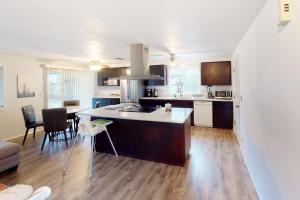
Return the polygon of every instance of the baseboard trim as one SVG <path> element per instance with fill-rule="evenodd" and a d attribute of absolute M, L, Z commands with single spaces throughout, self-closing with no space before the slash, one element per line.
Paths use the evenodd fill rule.
<path fill-rule="evenodd" d="M 22 134 L 11 137 L 4 139 L 2 140 L 6 141 L 17 140 L 15 139 L 23 138 L 25 134 L 26 133 Z M 37 129 L 36 131 L 36 135 L 41 134 L 43 133 L 43 129 Z M 27 137 L 31 135 L 33 135 L 33 130 L 30 130 L 28 133 Z"/>

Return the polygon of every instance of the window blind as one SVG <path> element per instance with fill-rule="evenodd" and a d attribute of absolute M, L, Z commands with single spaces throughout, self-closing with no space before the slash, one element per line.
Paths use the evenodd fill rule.
<path fill-rule="evenodd" d="M 47 88 L 47 93 L 48 97 L 47 100 L 48 108 L 62 107 L 64 100 L 80 100 L 80 105 L 86 107 L 90 107 L 92 97 L 93 85 L 93 78 L 92 73 L 88 71 L 74 70 L 62 69 L 58 69 L 48 68 L 47 83 L 48 87 Z"/>

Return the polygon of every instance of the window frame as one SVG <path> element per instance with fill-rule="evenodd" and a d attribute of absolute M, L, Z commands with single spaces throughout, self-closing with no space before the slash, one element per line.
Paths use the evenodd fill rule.
<path fill-rule="evenodd" d="M 81 96 L 81 92 L 80 92 L 82 88 L 81 85 L 86 85 L 86 84 L 90 85 L 87 87 L 91 88 L 93 86 L 92 85 L 89 78 L 88 82 L 83 84 L 79 82 L 83 81 L 82 80 L 82 76 L 85 76 L 89 74 L 82 74 L 82 71 L 86 71 L 90 73 L 90 71 L 88 70 L 66 69 L 65 68 L 59 69 L 53 68 L 49 68 L 47 71 L 47 77 L 46 75 L 47 83 L 47 97 L 46 95 L 47 103 L 47 108 L 52 108 L 59 107 L 63 106 L 63 101 L 66 100 L 78 99 L 80 102 L 81 106 L 85 106 L 90 107 L 91 103 L 91 98 L 87 101 L 86 97 L 82 98 Z M 49 80 L 49 76 L 51 72 L 51 70 L 53 70 L 58 73 L 60 74 L 60 83 L 58 84 L 60 88 L 60 96 L 59 101 L 60 99 L 60 104 L 59 106 L 57 102 L 53 104 L 53 99 L 49 98 L 49 95 L 52 94 L 49 89 L 50 82 Z M 87 96 L 87 95 L 91 97 L 93 96 L 93 91 L 91 90 L 87 90 L 87 92 L 85 96 Z"/>
<path fill-rule="evenodd" d="M 172 88 L 172 84 L 171 81 L 172 83 L 171 76 L 172 72 L 170 71 L 173 69 L 183 70 L 187 69 L 189 70 L 194 68 L 195 70 L 199 70 L 199 74 L 198 72 L 199 78 L 198 76 L 199 80 L 199 89 L 197 93 L 194 93 L 186 92 L 183 87 L 183 95 L 186 96 L 198 95 L 201 94 L 201 73 L 200 68 L 199 68 L 195 65 L 196 66 L 192 65 L 190 65 L 190 64 L 185 67 L 179 66 L 181 65 L 173 67 L 169 66 L 168 67 L 168 94 L 171 96 L 175 95 L 171 92 Z"/>
<path fill-rule="evenodd" d="M 6 106 L 6 68 L 4 64 L 0 63 L 0 68 L 3 68 L 3 106 L 0 105 L 0 111 L 1 111 L 5 110 Z"/>

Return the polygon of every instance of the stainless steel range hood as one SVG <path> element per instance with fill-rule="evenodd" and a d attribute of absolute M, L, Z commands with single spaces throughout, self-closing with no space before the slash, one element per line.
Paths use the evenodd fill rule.
<path fill-rule="evenodd" d="M 121 76 L 116 79 L 120 79 L 120 85 L 121 103 L 137 103 L 139 102 L 139 98 L 143 96 L 144 88 L 143 81 L 146 80 L 161 80 L 165 79 L 157 75 L 150 75 L 149 72 L 149 63 L 148 65 L 149 57 L 149 50 L 142 44 L 132 44 L 134 45 L 130 45 L 130 57 L 131 65 L 130 67 L 131 75 Z"/>
<path fill-rule="evenodd" d="M 125 80 L 162 80 L 165 78 L 158 76 L 160 75 L 150 75 L 149 72 L 149 63 L 148 65 L 149 59 L 149 51 L 147 47 L 146 47 L 142 44 L 132 44 L 134 45 L 130 45 L 130 68 L 131 74 L 129 75 L 121 76 L 116 79 Z"/>

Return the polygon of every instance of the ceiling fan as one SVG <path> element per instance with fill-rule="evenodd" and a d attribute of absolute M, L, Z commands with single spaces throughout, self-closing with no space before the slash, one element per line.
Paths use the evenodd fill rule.
<path fill-rule="evenodd" d="M 170 66 L 174 67 L 176 63 L 176 55 L 174 53 L 170 53 L 169 64 Z"/>

